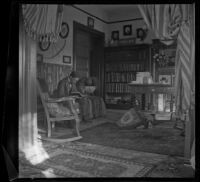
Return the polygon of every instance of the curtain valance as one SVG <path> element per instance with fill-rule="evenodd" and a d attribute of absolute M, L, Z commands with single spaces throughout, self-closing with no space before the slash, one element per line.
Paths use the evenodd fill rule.
<path fill-rule="evenodd" d="M 22 6 L 22 10 L 23 18 L 25 29 L 29 36 L 31 36 L 34 40 L 41 41 L 48 41 L 53 42 L 57 41 L 61 28 L 63 13 L 63 5 L 56 5 L 36 4 L 23 4 Z"/>

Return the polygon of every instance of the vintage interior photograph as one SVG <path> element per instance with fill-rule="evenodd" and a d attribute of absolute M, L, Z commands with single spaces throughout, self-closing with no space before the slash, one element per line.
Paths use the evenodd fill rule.
<path fill-rule="evenodd" d="M 195 4 L 72 4 L 32 4 L 20 4 L 19 13 L 19 132 L 19 178 L 122 178 L 126 177 L 135 178 L 195 178 L 195 55 Z"/>

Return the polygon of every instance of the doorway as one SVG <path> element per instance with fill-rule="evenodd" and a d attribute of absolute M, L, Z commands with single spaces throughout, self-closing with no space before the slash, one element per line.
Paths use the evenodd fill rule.
<path fill-rule="evenodd" d="M 104 59 L 104 41 L 105 35 L 104 33 L 90 28 L 74 21 L 73 24 L 73 65 L 74 69 L 79 77 L 96 77 L 98 81 L 97 86 L 97 93 L 95 93 L 99 96 L 103 96 L 103 75 L 104 69 L 103 71 Z"/>

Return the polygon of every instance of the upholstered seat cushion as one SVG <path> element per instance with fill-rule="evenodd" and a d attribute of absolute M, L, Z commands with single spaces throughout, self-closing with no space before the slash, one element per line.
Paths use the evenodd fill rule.
<path fill-rule="evenodd" d="M 64 117 L 71 116 L 72 114 L 72 112 L 66 107 L 65 107 L 60 103 L 47 103 L 47 107 L 50 115 L 52 117 Z"/>

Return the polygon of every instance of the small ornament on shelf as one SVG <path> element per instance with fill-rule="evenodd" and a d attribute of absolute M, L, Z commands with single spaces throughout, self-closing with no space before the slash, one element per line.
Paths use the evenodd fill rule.
<path fill-rule="evenodd" d="M 163 67 L 167 66 L 169 62 L 169 58 L 165 55 L 163 51 L 161 53 L 159 52 L 155 52 L 153 56 L 153 59 L 155 63 L 158 63 L 159 67 Z"/>

